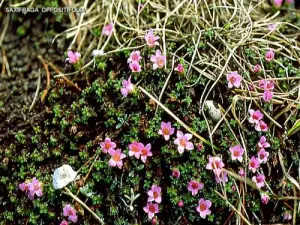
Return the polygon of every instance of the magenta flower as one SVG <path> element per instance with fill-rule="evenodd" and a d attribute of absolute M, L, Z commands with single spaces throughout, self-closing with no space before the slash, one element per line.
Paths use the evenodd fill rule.
<path fill-rule="evenodd" d="M 206 167 L 206 169 L 210 170 L 214 170 L 213 171 L 216 176 L 220 176 L 221 172 L 222 172 L 222 168 L 225 166 L 220 157 L 212 157 L 210 156 L 209 158 L 209 162 Z"/>
<path fill-rule="evenodd" d="M 192 142 L 190 142 L 188 141 L 192 138 L 192 134 L 188 133 L 184 134 L 183 136 L 183 133 L 181 131 L 177 131 L 177 137 L 174 142 L 177 146 L 178 144 L 178 151 L 181 155 L 184 151 L 184 149 L 191 150 L 195 149 L 194 148 L 194 146 Z"/>
<path fill-rule="evenodd" d="M 121 92 L 124 97 L 128 97 L 126 96 L 134 91 L 134 86 L 131 82 L 131 76 L 127 79 L 129 80 L 124 80 L 122 81 L 122 85 L 123 87 L 121 88 Z"/>
<path fill-rule="evenodd" d="M 158 41 L 156 41 L 160 38 L 159 37 L 154 35 L 153 30 L 150 30 L 149 32 L 145 34 L 145 39 L 148 46 L 149 47 L 151 48 L 155 46 L 155 45 L 159 45 Z"/>
<path fill-rule="evenodd" d="M 69 204 L 67 204 L 63 209 L 63 215 L 69 218 L 68 219 L 68 220 L 73 222 L 76 223 L 78 219 L 76 212 L 76 210 Z"/>
<path fill-rule="evenodd" d="M 274 58 L 275 54 L 273 50 L 269 50 L 266 54 L 265 56 L 265 60 L 268 61 L 272 61 Z"/>
<path fill-rule="evenodd" d="M 228 178 L 227 174 L 228 176 L 227 172 L 223 171 L 218 175 L 215 175 L 215 181 L 218 183 L 224 182 L 224 183 L 228 182 Z"/>
<path fill-rule="evenodd" d="M 270 152 L 266 152 L 265 149 L 264 150 L 263 148 L 259 150 L 258 155 L 258 159 L 260 163 L 266 163 L 268 159 L 269 153 Z"/>
<path fill-rule="evenodd" d="M 180 176 L 180 171 L 177 169 L 173 169 L 172 174 L 172 176 L 178 179 Z"/>
<path fill-rule="evenodd" d="M 102 141 L 100 144 L 100 148 L 101 147 L 103 152 L 105 153 L 109 153 L 107 152 L 111 149 L 115 149 L 116 145 L 116 143 L 111 141 L 111 139 L 106 137 L 103 143 Z"/>
<path fill-rule="evenodd" d="M 184 202 L 185 201 L 181 200 L 177 203 L 178 207 L 182 208 L 184 206 Z"/>
<path fill-rule="evenodd" d="M 283 0 L 272 0 L 273 4 L 274 7 L 278 9 L 279 8 L 282 6 Z"/>
<path fill-rule="evenodd" d="M 28 197 L 32 200 L 34 199 L 34 195 L 38 195 L 36 196 L 41 197 L 42 195 L 42 183 L 37 180 L 35 176 L 32 180 L 32 182 L 28 183 L 28 188 L 29 194 L 28 192 Z"/>
<path fill-rule="evenodd" d="M 259 73 L 261 70 L 261 66 L 258 64 L 256 64 L 253 68 L 253 72 L 255 73 Z"/>
<path fill-rule="evenodd" d="M 28 182 L 24 182 L 20 184 L 19 185 L 19 189 L 26 192 L 28 191 Z"/>
<path fill-rule="evenodd" d="M 193 196 L 197 194 L 199 190 L 203 189 L 204 185 L 203 183 L 198 182 L 195 180 L 191 180 L 188 185 L 188 190 L 191 191 Z"/>
<path fill-rule="evenodd" d="M 238 71 L 232 71 L 234 72 L 230 72 L 229 75 L 228 73 L 226 77 L 228 82 L 228 88 L 232 88 L 234 85 L 237 89 L 238 88 L 241 86 L 242 77 L 236 72 Z"/>
<path fill-rule="evenodd" d="M 270 199 L 268 195 L 264 193 L 262 193 L 261 196 L 261 200 L 263 204 L 268 204 L 269 199 Z"/>
<path fill-rule="evenodd" d="M 256 183 L 256 185 L 259 189 L 263 187 L 264 186 L 265 186 L 264 180 L 265 182 L 265 176 L 262 174 L 259 175 L 255 176 L 252 177 L 252 181 Z"/>
<path fill-rule="evenodd" d="M 202 197 L 199 201 L 198 205 L 196 209 L 200 214 L 201 218 L 205 219 L 207 215 L 210 215 L 211 214 L 211 210 L 209 208 L 211 207 L 212 203 L 211 201 L 203 199 Z"/>
<path fill-rule="evenodd" d="M 172 129 L 171 122 L 166 122 L 168 123 L 162 122 L 161 124 L 161 128 L 158 132 L 158 134 L 163 135 L 165 140 L 169 140 L 170 136 L 171 135 L 173 134 L 175 129 L 173 127 Z"/>
<path fill-rule="evenodd" d="M 111 23 L 105 26 L 104 27 L 102 31 L 102 35 L 110 36 L 113 32 L 113 23 Z"/>
<path fill-rule="evenodd" d="M 239 145 L 237 145 L 233 147 L 230 147 L 231 157 L 232 160 L 236 160 L 236 159 L 241 162 L 243 161 L 243 159 L 244 149 Z"/>
<path fill-rule="evenodd" d="M 140 156 L 142 145 L 141 143 L 134 141 L 133 143 L 129 144 L 129 156 L 133 156 L 134 155 L 138 160 L 140 157 Z"/>
<path fill-rule="evenodd" d="M 161 203 L 162 200 L 161 195 L 161 187 L 154 185 L 153 184 L 151 188 L 148 192 L 148 202 L 149 202 L 155 201 L 157 203 Z"/>
<path fill-rule="evenodd" d="M 262 97 L 265 102 L 269 102 L 273 97 L 273 92 L 266 90 L 265 92 L 264 90 L 263 96 L 264 97 Z"/>
<path fill-rule="evenodd" d="M 277 26 L 274 22 L 273 24 L 269 24 L 268 27 L 269 31 L 273 32 L 274 31 L 275 31 Z"/>
<path fill-rule="evenodd" d="M 179 74 L 183 74 L 184 72 L 184 68 L 182 64 L 178 64 L 176 68 L 174 70 L 178 72 Z"/>
<path fill-rule="evenodd" d="M 283 216 L 283 219 L 288 221 L 292 219 L 292 215 L 288 212 L 285 212 Z"/>
<path fill-rule="evenodd" d="M 265 136 L 261 136 L 260 139 L 260 141 L 258 143 L 258 147 L 261 148 L 266 148 L 270 147 L 270 145 L 267 141 L 266 137 Z"/>
<path fill-rule="evenodd" d="M 255 110 L 251 109 L 249 111 L 250 116 L 248 120 L 251 124 L 252 123 L 258 124 L 259 122 L 263 117 L 263 115 L 260 111 L 260 110 L 253 111 Z"/>
<path fill-rule="evenodd" d="M 141 143 L 141 152 L 140 150 L 141 159 L 145 164 L 148 156 L 149 157 L 153 155 L 151 151 L 151 145 L 150 143 L 145 146 Z"/>
<path fill-rule="evenodd" d="M 274 81 L 270 80 L 259 80 L 259 86 L 260 88 L 268 91 L 272 91 L 274 88 Z"/>
<path fill-rule="evenodd" d="M 62 225 L 68 225 L 68 222 L 65 220 L 64 220 L 59 224 Z"/>
<path fill-rule="evenodd" d="M 239 171 L 239 173 L 237 173 L 241 176 L 245 176 L 245 172 L 243 168 L 240 168 Z"/>
<path fill-rule="evenodd" d="M 138 62 L 139 61 L 132 61 L 130 64 L 129 62 L 129 66 L 132 72 L 141 72 L 141 67 Z"/>
<path fill-rule="evenodd" d="M 153 218 L 155 214 L 159 212 L 158 205 L 159 204 L 155 203 L 154 204 L 150 202 L 149 201 L 145 207 L 143 207 L 143 209 L 147 214 L 148 212 L 148 218 L 151 219 Z"/>
<path fill-rule="evenodd" d="M 126 155 L 120 151 L 122 150 L 120 149 L 116 149 L 118 150 L 112 149 L 111 149 L 108 151 L 111 156 L 111 159 L 109 161 L 109 166 L 113 167 L 117 167 L 116 166 L 120 169 L 122 168 L 123 164 L 123 163 L 122 159 L 126 157 Z"/>
<path fill-rule="evenodd" d="M 266 123 L 262 120 L 260 120 L 258 124 L 255 125 L 255 130 L 258 131 L 264 131 L 264 132 L 268 130 L 268 127 Z"/>
<path fill-rule="evenodd" d="M 252 156 L 250 160 L 248 168 L 251 170 L 252 170 L 253 173 L 255 173 L 258 168 L 259 168 L 260 164 L 258 159 L 253 156 Z"/>
<path fill-rule="evenodd" d="M 70 64 L 74 64 L 78 62 L 80 57 L 81 57 L 81 54 L 80 53 L 69 50 L 67 53 L 68 57 L 67 59 L 66 57 L 66 62 L 67 60 Z"/>
<path fill-rule="evenodd" d="M 150 60 L 150 61 L 154 63 L 153 65 L 153 69 L 156 70 L 158 68 L 163 68 L 165 66 L 166 62 L 166 56 L 162 54 L 160 50 L 157 49 L 155 55 L 151 55 Z"/>
<path fill-rule="evenodd" d="M 139 62 L 142 58 L 140 55 L 140 51 L 135 51 L 131 52 L 129 59 L 126 61 L 129 63 L 135 61 Z"/>

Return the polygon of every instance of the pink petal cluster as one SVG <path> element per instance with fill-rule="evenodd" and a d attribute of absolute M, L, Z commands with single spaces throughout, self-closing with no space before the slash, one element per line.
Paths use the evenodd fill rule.
<path fill-rule="evenodd" d="M 274 59 L 275 54 L 273 50 L 271 49 L 266 53 L 265 58 L 265 60 L 270 62 L 271 61 Z"/>
<path fill-rule="evenodd" d="M 76 212 L 76 210 L 69 204 L 67 204 L 63 209 L 63 215 L 66 217 L 68 217 L 68 220 L 73 222 L 76 223 L 78 219 Z"/>
<path fill-rule="evenodd" d="M 236 72 L 238 71 L 235 71 L 231 72 L 228 74 L 226 76 L 228 83 L 228 88 L 232 88 L 233 86 L 237 88 L 239 88 L 241 85 L 242 77 Z"/>
<path fill-rule="evenodd" d="M 160 187 L 156 185 L 152 185 L 151 189 L 148 192 L 148 202 L 156 201 L 154 202 L 158 203 L 161 203 L 162 200 L 161 195 L 161 187 Z"/>
<path fill-rule="evenodd" d="M 128 97 L 126 96 L 134 91 L 134 86 L 131 82 L 131 76 L 127 79 L 129 80 L 124 80 L 122 81 L 122 85 L 121 92 L 124 97 Z"/>
<path fill-rule="evenodd" d="M 150 60 L 152 63 L 153 61 L 153 69 L 156 70 L 158 68 L 163 68 L 165 66 L 166 62 L 166 56 L 162 54 L 160 50 L 157 49 L 155 53 L 155 55 L 151 55 Z"/>
<path fill-rule="evenodd" d="M 129 68 L 130 68 L 132 72 L 141 72 L 141 68 L 140 64 L 136 61 L 131 62 L 129 64 Z"/>
<path fill-rule="evenodd" d="M 266 148 L 270 147 L 270 145 L 267 141 L 266 137 L 265 136 L 261 136 L 259 142 L 258 143 L 258 147 L 261 148 Z"/>
<path fill-rule="evenodd" d="M 26 181 L 20 184 L 19 185 L 19 189 L 27 193 L 28 197 L 30 200 L 34 200 L 34 195 L 38 195 L 36 196 L 41 197 L 42 195 L 42 183 L 37 180 L 36 177 L 34 177 L 31 182 Z"/>
<path fill-rule="evenodd" d="M 189 150 L 193 150 L 194 148 L 194 147 L 193 143 L 189 141 L 192 137 L 192 134 L 188 133 L 184 134 L 180 131 L 177 131 L 177 137 L 174 142 L 174 144 L 178 145 L 178 151 L 181 155 L 183 153 L 185 149 Z"/>
<path fill-rule="evenodd" d="M 259 73 L 261 70 L 261 66 L 258 64 L 256 64 L 253 68 L 253 72 L 255 73 Z"/>
<path fill-rule="evenodd" d="M 223 171 L 218 175 L 216 173 L 215 178 L 216 183 L 221 183 L 221 182 L 225 183 L 228 182 L 228 178 L 227 174 L 228 176 L 227 172 Z"/>
<path fill-rule="evenodd" d="M 258 122 L 255 126 L 256 131 L 262 131 L 266 132 L 268 129 L 268 125 L 262 120 L 260 120 L 259 123 Z"/>
<path fill-rule="evenodd" d="M 111 139 L 107 137 L 106 137 L 104 141 L 105 142 L 101 142 L 100 145 L 101 148 L 104 153 L 108 153 L 109 150 L 117 148 L 116 147 L 116 143 L 111 141 Z"/>
<path fill-rule="evenodd" d="M 178 179 L 180 176 L 180 171 L 177 169 L 173 169 L 172 174 L 172 176 Z"/>
<path fill-rule="evenodd" d="M 132 72 L 139 72 L 141 71 L 141 67 L 139 63 L 139 61 L 143 58 L 140 55 L 140 51 L 133 51 L 130 55 L 129 59 L 127 61 L 129 64 L 129 66 Z"/>
<path fill-rule="evenodd" d="M 285 212 L 283 216 L 283 219 L 288 221 L 292 219 L 292 215 L 288 212 Z"/>
<path fill-rule="evenodd" d="M 141 160 L 145 163 L 147 159 L 147 157 L 149 157 L 153 155 L 151 151 L 151 145 L 150 143 L 145 146 L 143 143 L 137 142 L 136 141 L 130 144 L 129 145 L 129 156 L 134 156 L 138 159 L 141 158 Z"/>
<path fill-rule="evenodd" d="M 259 150 L 258 155 L 258 159 L 260 163 L 266 163 L 268 159 L 269 153 L 270 152 L 265 151 L 265 149 L 263 148 Z"/>
<path fill-rule="evenodd" d="M 206 200 L 202 198 L 201 198 L 198 203 L 197 209 L 196 207 L 197 212 L 199 212 L 201 218 L 205 219 L 207 215 L 210 215 L 211 213 L 210 206 L 211 208 L 212 202 L 210 200 Z"/>
<path fill-rule="evenodd" d="M 239 145 L 237 145 L 233 147 L 230 147 L 231 157 L 232 160 L 237 160 L 241 162 L 243 161 L 243 159 L 244 149 Z"/>
<path fill-rule="evenodd" d="M 270 198 L 266 193 L 262 193 L 261 196 L 261 200 L 263 204 L 268 204 Z"/>
<path fill-rule="evenodd" d="M 193 196 L 197 194 L 199 190 L 203 189 L 204 185 L 204 184 L 199 182 L 195 180 L 191 180 L 188 185 L 188 189 L 192 194 Z"/>
<path fill-rule="evenodd" d="M 255 124 L 255 129 L 258 131 L 267 131 L 268 129 L 268 127 L 266 123 L 262 120 L 263 116 L 263 115 L 260 111 L 260 110 L 253 111 L 255 110 L 251 109 L 249 111 L 250 116 L 248 120 L 251 123 Z"/>
<path fill-rule="evenodd" d="M 143 208 L 144 211 L 148 214 L 148 218 L 151 220 L 154 216 L 155 214 L 159 212 L 158 204 L 156 203 L 148 202 L 146 206 L 144 207 Z"/>
<path fill-rule="evenodd" d="M 237 173 L 241 176 L 245 176 L 245 172 L 243 168 L 240 168 L 239 171 L 239 173 Z"/>
<path fill-rule="evenodd" d="M 82 56 L 81 55 L 80 53 L 69 50 L 67 53 L 68 57 L 67 59 L 66 57 L 66 61 L 67 61 L 71 64 L 75 64 L 80 60 L 78 59 Z"/>
<path fill-rule="evenodd" d="M 253 156 L 252 156 L 249 163 L 248 167 L 254 174 L 258 168 L 259 168 L 260 164 L 258 159 Z"/>
<path fill-rule="evenodd" d="M 211 170 L 213 170 L 214 174 L 219 177 L 220 176 L 222 172 L 222 168 L 225 166 L 220 157 L 216 156 L 217 157 L 211 157 L 210 155 L 209 160 L 209 161 L 207 165 L 206 164 L 206 169 Z"/>
<path fill-rule="evenodd" d="M 256 185 L 259 189 L 263 187 L 264 185 L 265 187 L 265 176 L 262 174 L 255 176 L 252 177 L 252 181 L 256 183 Z"/>
<path fill-rule="evenodd" d="M 159 37 L 154 35 L 156 34 L 153 33 L 153 30 L 150 30 L 149 32 L 145 34 L 145 39 L 148 46 L 149 47 L 151 48 L 155 46 L 155 45 L 159 45 L 158 41 L 156 40 L 159 40 Z"/>
<path fill-rule="evenodd" d="M 65 220 L 64 220 L 59 224 L 62 225 L 68 225 L 68 222 Z"/>
<path fill-rule="evenodd" d="M 183 74 L 184 72 L 184 68 L 182 64 L 178 64 L 176 68 L 174 70 L 178 72 L 179 74 Z"/>
<path fill-rule="evenodd" d="M 113 33 L 113 23 L 111 23 L 105 26 L 104 27 L 102 31 L 102 35 L 109 36 Z"/>
<path fill-rule="evenodd" d="M 111 155 L 111 159 L 109 161 L 109 166 L 113 167 L 117 167 L 116 166 L 120 169 L 121 169 L 123 165 L 123 161 L 122 161 L 126 156 L 125 154 L 121 152 L 121 149 L 116 149 L 118 150 L 112 149 L 111 149 L 107 152 Z"/>
<path fill-rule="evenodd" d="M 274 82 L 269 80 L 259 80 L 259 87 L 262 89 L 264 89 L 263 97 L 262 97 L 265 102 L 269 102 L 273 97 L 273 92 L 272 92 L 274 88 Z"/>
<path fill-rule="evenodd" d="M 278 9 L 279 8 L 282 6 L 283 0 L 272 0 L 273 6 Z"/>
<path fill-rule="evenodd" d="M 153 155 L 151 151 L 151 145 L 150 143 L 145 146 L 142 144 L 141 145 L 141 152 L 140 150 L 141 158 L 142 162 L 146 163 L 147 157 L 151 157 Z"/>
<path fill-rule="evenodd" d="M 175 129 L 171 126 L 171 122 L 166 122 L 168 123 L 162 122 L 161 125 L 161 129 L 159 129 L 158 134 L 163 135 L 165 140 L 169 140 L 170 136 L 170 135 L 174 134 Z"/>

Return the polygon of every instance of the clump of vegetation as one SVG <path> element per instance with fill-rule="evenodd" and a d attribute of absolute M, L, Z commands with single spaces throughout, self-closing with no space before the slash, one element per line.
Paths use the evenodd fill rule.
<path fill-rule="evenodd" d="M 70 46 L 61 57 L 61 65 L 39 55 L 39 60 L 47 78 L 46 84 L 33 100 L 34 104 L 41 99 L 41 106 L 35 109 L 35 113 L 43 112 L 40 119 L 8 132 L 1 141 L 0 153 L 2 175 L 0 182 L 1 199 L 4 208 L 0 210 L 0 224 L 99 224 L 226 224 L 232 222 L 239 224 L 276 223 L 286 220 L 296 224 L 299 219 L 298 207 L 299 201 L 299 100 L 300 60 L 297 34 L 300 29 L 300 16 L 288 0 L 284 5 L 274 1 L 273 6 L 263 3 L 228 1 L 223 2 L 203 1 L 155 1 L 117 1 L 113 2 L 102 1 L 84 5 L 87 9 L 83 15 L 70 14 L 71 21 L 74 26 L 57 35 L 54 42 L 66 36 L 71 39 Z M 53 187 L 53 171 L 65 164 L 70 165 L 75 175 L 66 188 L 58 189 Z"/>

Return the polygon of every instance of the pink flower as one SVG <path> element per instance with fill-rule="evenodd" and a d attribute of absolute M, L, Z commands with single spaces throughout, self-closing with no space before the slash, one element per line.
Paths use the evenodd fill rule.
<path fill-rule="evenodd" d="M 177 203 L 178 207 L 182 208 L 184 205 L 184 204 L 183 200 L 181 200 Z"/>
<path fill-rule="evenodd" d="M 261 200 L 263 204 L 267 204 L 269 200 L 270 199 L 268 195 L 264 193 L 262 193 L 261 196 Z"/>
<path fill-rule="evenodd" d="M 118 166 L 119 169 L 121 169 L 123 165 L 123 163 L 122 159 L 126 157 L 126 155 L 120 151 L 122 150 L 120 149 L 116 149 L 118 150 L 112 149 L 111 149 L 108 151 L 111 156 L 111 159 L 109 161 L 109 166 L 113 167 Z"/>
<path fill-rule="evenodd" d="M 62 225 L 68 225 L 68 222 L 65 220 L 64 220 L 59 224 Z"/>
<path fill-rule="evenodd" d="M 233 147 L 230 147 L 231 157 L 232 160 L 236 160 L 236 159 L 241 162 L 243 161 L 243 157 L 244 149 L 239 145 L 237 145 Z"/>
<path fill-rule="evenodd" d="M 282 6 L 283 0 L 273 0 L 273 6 L 276 8 L 280 8 Z"/>
<path fill-rule="evenodd" d="M 130 64 L 129 62 L 129 66 L 132 72 L 141 72 L 141 67 L 138 62 L 139 61 L 132 61 Z"/>
<path fill-rule="evenodd" d="M 63 214 L 64 216 L 68 216 L 68 220 L 73 222 L 76 223 L 78 219 L 76 212 L 76 210 L 69 204 L 67 204 L 63 209 Z"/>
<path fill-rule="evenodd" d="M 287 220 L 288 221 L 292 219 L 292 217 L 290 213 L 289 212 L 285 212 L 283 216 L 284 220 Z"/>
<path fill-rule="evenodd" d="M 256 64 L 253 68 L 253 72 L 256 73 L 260 72 L 261 70 L 261 66 L 258 64 Z"/>
<path fill-rule="evenodd" d="M 148 202 L 146 206 L 142 209 L 147 213 L 148 213 L 148 218 L 151 219 L 153 218 L 155 214 L 159 212 L 158 205 L 159 204 L 155 203 L 154 204 L 150 202 Z"/>
<path fill-rule="evenodd" d="M 19 185 L 19 189 L 26 192 L 28 191 L 28 182 L 24 182 L 20 184 Z"/>
<path fill-rule="evenodd" d="M 177 146 L 178 144 L 178 151 L 181 155 L 184 151 L 184 149 L 191 150 L 195 149 L 194 148 L 194 146 L 192 142 L 190 142 L 188 141 L 192 138 L 192 134 L 187 133 L 183 135 L 183 134 L 181 131 L 177 131 L 177 137 L 174 142 Z"/>
<path fill-rule="evenodd" d="M 145 146 L 141 143 L 141 149 L 140 154 L 141 156 L 141 160 L 145 163 L 147 159 L 147 157 L 149 157 L 153 155 L 151 151 L 151 145 L 150 143 Z"/>
<path fill-rule="evenodd" d="M 151 188 L 148 192 L 148 202 L 149 202 L 155 201 L 157 203 L 161 203 L 162 200 L 161 195 L 161 187 L 154 185 L 153 184 Z"/>
<path fill-rule="evenodd" d="M 178 64 L 176 68 L 174 70 L 178 72 L 179 74 L 183 74 L 184 72 L 184 68 L 182 64 Z"/>
<path fill-rule="evenodd" d="M 273 92 L 266 90 L 265 92 L 264 90 L 263 96 L 264 97 L 262 97 L 265 102 L 269 102 L 273 97 Z"/>
<path fill-rule="evenodd" d="M 133 143 L 129 144 L 129 150 L 130 148 L 129 155 L 129 156 L 133 156 L 134 155 L 138 160 L 140 157 L 140 156 L 142 145 L 141 143 L 134 141 Z"/>
<path fill-rule="evenodd" d="M 226 76 L 228 83 L 228 87 L 231 88 L 234 86 L 237 88 L 239 88 L 241 85 L 242 77 L 236 72 L 238 71 L 233 71 L 235 72 L 232 72 L 226 75 L 228 76 Z"/>
<path fill-rule="evenodd" d="M 268 27 L 269 31 L 273 32 L 274 31 L 275 31 L 277 26 L 274 22 L 274 24 L 269 24 Z"/>
<path fill-rule="evenodd" d="M 142 58 L 140 55 L 140 51 L 135 51 L 131 52 L 129 59 L 126 61 L 129 63 L 135 61 L 139 62 Z"/>
<path fill-rule="evenodd" d="M 258 155 L 258 159 L 260 163 L 266 163 L 269 155 L 269 152 L 266 152 L 265 149 L 263 149 L 263 148 L 259 150 Z"/>
<path fill-rule="evenodd" d="M 261 119 L 257 125 L 256 123 L 255 130 L 258 131 L 267 131 L 268 129 L 268 127 L 266 123 L 262 120 Z"/>
<path fill-rule="evenodd" d="M 254 174 L 260 165 L 259 160 L 253 156 L 252 156 L 250 160 L 248 168 L 251 170 L 252 170 L 252 171 Z"/>
<path fill-rule="evenodd" d="M 111 23 L 105 26 L 104 27 L 102 31 L 102 35 L 110 36 L 112 34 L 113 30 L 113 23 Z"/>
<path fill-rule="evenodd" d="M 274 88 L 274 81 L 270 80 L 259 80 L 259 86 L 260 88 L 265 90 L 272 91 Z"/>
<path fill-rule="evenodd" d="M 74 64 L 78 62 L 80 57 L 81 57 L 81 54 L 80 53 L 69 50 L 67 53 L 68 57 L 67 59 L 66 57 L 66 62 L 67 60 L 70 64 Z"/>
<path fill-rule="evenodd" d="M 203 146 L 200 142 L 197 146 L 197 150 L 199 151 L 203 150 Z"/>
<path fill-rule="evenodd" d="M 179 178 L 180 176 L 180 171 L 178 169 L 174 169 L 172 172 L 172 176 L 176 178 Z"/>
<path fill-rule="evenodd" d="M 216 176 L 220 176 L 221 172 L 222 172 L 222 168 L 225 166 L 220 157 L 212 157 L 210 156 L 209 158 L 209 162 L 206 167 L 206 169 L 210 170 L 214 170 L 213 171 Z"/>
<path fill-rule="evenodd" d="M 224 182 L 224 183 L 228 182 L 227 172 L 223 171 L 219 174 L 221 175 L 215 175 L 215 181 L 218 183 Z"/>
<path fill-rule="evenodd" d="M 211 210 L 209 208 L 211 207 L 212 203 L 211 201 L 203 199 L 202 197 L 199 201 L 198 205 L 196 209 L 200 214 L 200 215 L 204 220 L 206 217 L 206 216 L 211 214 Z"/>
<path fill-rule="evenodd" d="M 121 92 L 124 97 L 128 97 L 126 96 L 134 91 L 134 86 L 131 82 L 131 76 L 127 79 L 129 80 L 124 80 L 122 81 L 122 85 L 123 87 L 121 88 Z"/>
<path fill-rule="evenodd" d="M 188 190 L 191 191 L 193 196 L 197 194 L 199 190 L 203 189 L 204 185 L 203 183 L 198 182 L 195 180 L 191 180 L 188 185 Z"/>
<path fill-rule="evenodd" d="M 240 168 L 239 171 L 239 173 L 237 173 L 241 176 L 245 176 L 245 172 L 243 168 Z"/>
<path fill-rule="evenodd" d="M 267 141 L 265 136 L 261 136 L 260 139 L 260 141 L 258 143 L 258 147 L 261 148 L 266 148 L 270 147 L 270 145 Z"/>
<path fill-rule="evenodd" d="M 109 138 L 105 138 L 104 142 L 101 142 L 100 145 L 102 149 L 102 151 L 105 153 L 109 153 L 107 152 L 111 149 L 115 149 L 116 145 L 116 143 L 111 141 L 111 139 Z"/>
<path fill-rule="evenodd" d="M 248 120 L 251 124 L 252 123 L 258 124 L 259 122 L 263 117 L 263 115 L 260 111 L 260 110 L 253 111 L 255 110 L 251 109 L 249 111 L 250 116 Z"/>
<path fill-rule="evenodd" d="M 154 35 L 153 30 L 150 30 L 149 32 L 145 34 L 145 39 L 148 46 L 149 47 L 151 48 L 155 46 L 155 45 L 159 45 L 160 44 L 156 41 L 160 38 L 159 37 Z"/>
<path fill-rule="evenodd" d="M 42 195 L 42 186 L 41 182 L 39 182 L 36 178 L 35 176 L 34 178 L 33 178 L 31 183 L 28 183 L 28 188 L 29 194 L 28 192 L 28 196 L 32 201 L 34 198 L 35 193 L 38 197 L 41 197 Z"/>
<path fill-rule="evenodd" d="M 265 182 L 265 176 L 261 174 L 260 175 L 254 176 L 252 177 L 252 181 L 256 183 L 256 185 L 259 189 L 263 187 L 264 186 L 265 186 L 264 180 Z"/>
<path fill-rule="evenodd" d="M 265 56 L 265 60 L 268 61 L 272 61 L 274 58 L 275 54 L 273 50 L 269 50 L 266 54 Z"/>
<path fill-rule="evenodd" d="M 165 140 L 169 140 L 170 136 L 171 135 L 173 134 L 175 129 L 173 127 L 172 129 L 171 122 L 166 122 L 168 123 L 162 122 L 161 124 L 161 128 L 158 132 L 158 134 L 163 135 Z"/>
<path fill-rule="evenodd" d="M 153 69 L 156 70 L 158 68 L 163 68 L 165 66 L 166 62 L 166 56 L 164 55 L 162 55 L 161 51 L 157 49 L 155 55 L 151 55 L 150 60 L 150 61 L 154 63 L 153 65 Z"/>

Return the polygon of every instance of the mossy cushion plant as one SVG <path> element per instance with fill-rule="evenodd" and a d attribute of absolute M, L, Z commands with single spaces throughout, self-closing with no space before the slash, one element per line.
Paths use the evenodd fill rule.
<path fill-rule="evenodd" d="M 297 25 L 262 17 L 259 5 L 253 9 L 251 4 L 232 1 L 215 4 L 210 1 L 199 2 L 151 1 L 117 1 L 110 5 L 103 4 L 104 9 L 99 19 L 96 5 L 90 7 L 91 18 L 82 17 L 81 23 L 92 27 L 82 37 L 83 28 L 79 26 L 71 49 L 66 49 L 65 56 L 61 56 L 61 63 L 70 73 L 62 73 L 58 67 L 46 59 L 40 59 L 48 76 L 50 68 L 59 74 L 51 75 L 51 81 L 39 97 L 43 99 L 41 118 L 7 134 L 1 143 L 0 151 L 1 169 L 0 189 L 1 193 L 0 224 L 117 224 L 227 224 L 279 223 L 284 220 L 296 224 L 300 220 L 297 210 L 299 186 L 297 171 L 299 164 L 299 133 L 295 132 L 299 115 L 298 83 L 300 75 L 296 40 L 291 38 L 295 36 Z M 59 187 L 53 181 L 59 169 L 67 166 L 73 177 Z M 216 102 L 221 114 L 219 121 L 209 117 L 209 108 L 205 107 L 207 100 Z M 292 20 L 300 21 L 295 15 Z"/>

